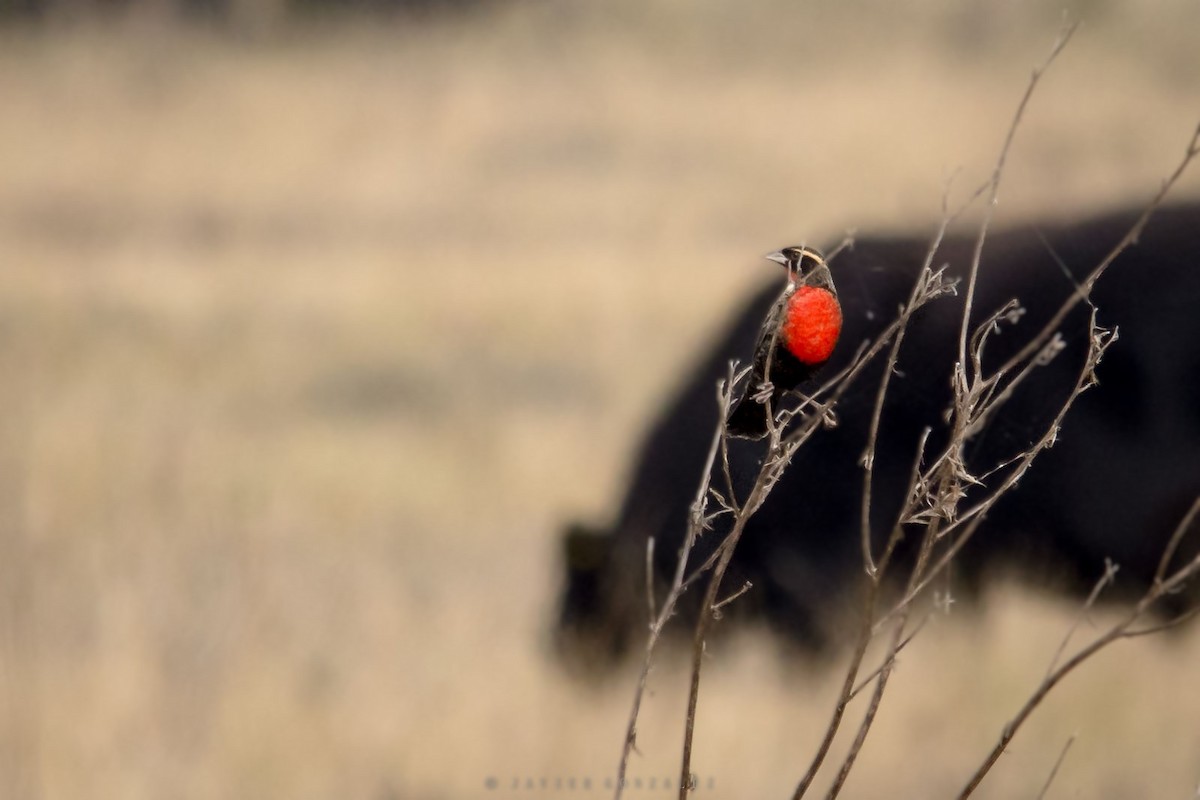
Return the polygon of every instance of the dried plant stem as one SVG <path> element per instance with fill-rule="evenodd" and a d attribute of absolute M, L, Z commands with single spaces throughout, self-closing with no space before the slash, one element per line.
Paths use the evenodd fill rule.
<path fill-rule="evenodd" d="M 692 669 L 680 772 L 680 799 L 685 799 L 690 789 L 691 759 L 700 674 L 706 639 L 720 585 L 747 522 L 761 506 L 787 467 L 793 454 L 815 433 L 840 398 L 867 365 L 887 348 L 919 308 L 937 298 L 951 293 L 952 285 L 945 280 L 943 271 L 932 272 L 926 268 L 909 304 L 875 341 L 859 352 L 848 368 L 821 387 L 794 412 L 782 412 L 782 425 L 769 412 L 767 455 L 746 498 L 738 505 L 731 529 L 711 557 L 682 584 L 686 587 L 711 565 L 712 571 L 693 634 Z M 797 420 L 798 413 L 811 408 L 811 414 Z M 887 369 L 896 367 L 893 359 Z"/>
<path fill-rule="evenodd" d="M 985 758 L 958 796 L 961 800 L 968 797 L 974 792 L 1003 753 L 1019 729 L 1055 686 L 1078 666 L 1115 641 L 1137 635 L 1138 631 L 1131 631 L 1132 626 L 1147 613 L 1158 600 L 1173 592 L 1200 573 L 1200 554 L 1169 575 L 1165 574 L 1170 553 L 1164 552 L 1159 575 L 1133 609 L 1124 617 L 1077 652 L 1060 666 L 1050 671 L 1014 716 L 1004 727 L 998 742 Z M 1172 539 L 1179 540 L 1193 523 L 1200 509 L 1200 497 L 1197 497 L 1187 514 L 1174 531 Z M 1109 579 L 1108 572 L 1098 582 L 1099 588 Z M 1093 592 L 1088 602 L 1094 602 L 1097 592 Z"/>
<path fill-rule="evenodd" d="M 869 581 L 862 625 L 830 722 L 813 759 L 793 794 L 794 800 L 798 800 L 806 794 L 820 769 L 844 718 L 845 709 L 856 692 L 855 684 L 867 646 L 880 627 L 874 622 L 883 570 L 876 564 L 871 551 L 870 508 L 874 456 L 882 410 L 906 325 L 902 325 L 893 342 L 893 348 L 877 394 L 868 436 L 867 448 L 863 458 L 864 484 L 860 524 L 864 566 Z M 927 253 L 923 274 L 928 273 L 951 221 L 979 196 L 990 188 L 989 201 L 972 260 L 960 338 L 959 370 L 965 369 L 967 336 L 980 256 L 1007 156 L 1026 107 L 1041 76 L 1061 51 L 1076 28 L 1069 25 L 1059 36 L 1045 62 L 1035 70 L 1011 122 L 990 180 L 981 186 L 954 215 L 947 213 L 947 202 L 944 194 L 942 221 Z M 899 605 L 889 617 L 900 618 L 879 669 L 875 673 L 876 687 L 855 739 L 830 792 L 830 797 L 836 796 L 853 766 L 877 712 L 897 652 L 906 640 L 903 635 L 908 609 L 925 582 L 923 574 L 939 535 L 935 523 L 924 537 L 917 564 L 911 574 L 906 602 Z M 903 535 L 902 521 L 912 513 L 902 513 L 889 538 L 886 551 L 889 556 Z M 915 505 L 922 493 L 910 491 L 908 507 Z M 956 386 L 967 386 L 965 373 L 955 382 Z M 939 458 L 937 469 L 943 472 L 945 460 Z M 920 449 L 923 453 L 926 431 Z M 919 456 L 914 479 L 919 469 Z"/>
<path fill-rule="evenodd" d="M 877 626 L 886 623 L 903 606 L 913 601 L 952 561 L 970 538 L 986 513 L 1025 473 L 1031 465 L 1034 457 L 1053 444 L 1066 414 L 1074 400 L 1087 387 L 1077 385 L 1070 398 L 1059 411 L 1043 438 L 1034 447 L 1018 456 L 1012 463 L 1016 465 L 995 491 L 979 503 L 959 513 L 956 518 L 943 532 L 943 536 L 962 531 L 942 553 L 921 582 L 878 621 Z M 1166 196 L 1200 153 L 1200 123 L 1191 136 L 1180 160 L 1135 223 L 1090 273 L 1084 284 L 1087 291 L 1118 256 L 1133 245 L 1153 214 L 1161 205 Z M 1087 298 L 1086 294 L 1077 291 L 1068 297 L 1046 326 L 992 375 L 974 387 L 979 396 L 991 391 L 997 381 L 1021 367 L 1018 379 L 1037 363 L 1037 356 L 1046 352 L 1066 315 Z M 1003 391 L 993 395 L 979 415 L 976 422 L 963 430 L 969 436 L 988 414 L 1011 396 L 1012 382 Z M 1173 541 L 1168 547 L 1173 552 L 1178 543 Z M 1097 331 L 1093 313 L 1092 330 Z M 1111 338 L 1104 342 L 1105 347 L 1112 342 Z M 945 450 L 937 460 L 947 456 Z M 1100 354 L 1089 354 L 1097 359 Z"/>
<path fill-rule="evenodd" d="M 696 713 L 699 694 L 699 683 L 708 625 L 715 612 L 716 598 L 721 580 L 732 557 L 737 542 L 744 531 L 749 515 L 741 514 L 737 518 L 725 542 L 725 548 L 710 577 L 701 606 L 700 612 L 693 634 L 692 667 L 682 756 L 681 760 L 679 800 L 685 800 L 691 788 L 691 757 Z M 765 484 L 757 482 L 746 502 L 745 507 L 756 507 L 765 496 Z"/>
<path fill-rule="evenodd" d="M 833 783 L 827 794 L 831 800 L 839 795 L 852 769 L 869 733 L 879 708 L 895 662 L 896 655 L 900 648 L 911 605 L 900 614 L 886 652 L 883 663 L 875 680 L 875 687 L 853 742 Z M 921 573 L 924 565 L 928 560 L 937 539 L 937 522 L 935 519 L 930 525 L 924 536 L 917 563 L 912 573 L 913 580 Z M 864 624 L 864 629 L 869 629 L 869 624 Z"/>
<path fill-rule="evenodd" d="M 1078 22 L 1064 25 L 1044 62 L 1034 70 L 1011 121 L 990 181 L 990 193 L 976 241 L 967 283 L 964 313 L 959 334 L 959 369 L 965 369 L 967 354 L 967 340 L 977 278 L 982 252 L 998 197 L 999 188 L 1012 143 L 1025 111 L 1043 74 L 1052 64 L 1078 28 Z"/>
<path fill-rule="evenodd" d="M 1041 333 L 1011 357 L 996 373 L 1001 374 L 1008 372 L 1016 365 L 1028 359 L 1039 349 L 1038 342 L 1045 341 L 1052 332 L 1058 329 L 1067 315 L 1081 302 L 1087 299 L 1094 284 L 1120 254 L 1137 242 L 1146 225 L 1168 194 L 1200 152 L 1200 122 L 1191 135 L 1183 157 L 1176 167 L 1162 183 L 1158 191 L 1147 204 L 1143 213 L 1126 234 L 1088 275 L 1080 286 L 1082 290 L 1072 294 L 1053 317 L 1047 322 Z"/>
<path fill-rule="evenodd" d="M 622 797 L 629 754 L 635 749 L 637 722 L 656 645 L 682 594 L 707 574 L 707 582 L 692 636 L 690 681 L 679 775 L 679 799 L 686 800 L 692 789 L 692 758 L 701 673 L 709 630 L 724 608 L 751 588 L 748 583 L 721 600 L 721 585 L 748 524 L 783 475 L 796 451 L 825 424 L 832 424 L 837 402 L 868 365 L 886 352 L 883 375 L 877 388 L 861 463 L 864 471 L 859 531 L 865 577 L 861 626 L 826 730 L 792 797 L 803 798 L 823 767 L 852 700 L 874 682 L 865 710 L 827 796 L 837 798 L 853 769 L 876 718 L 899 652 L 913 640 L 925 619 L 909 630 L 914 605 L 972 537 L 991 508 L 1019 482 L 1038 455 L 1054 444 L 1064 418 L 1080 394 L 1095 384 L 1095 369 L 1117 334 L 1098 327 L 1094 307 L 1088 323 L 1088 348 L 1071 391 L 1037 441 L 1021 453 L 970 474 L 964 454 L 968 443 L 1035 370 L 1057 357 L 1063 348 L 1059 327 L 1073 309 L 1088 300 L 1092 286 L 1114 260 L 1137 239 L 1154 211 L 1200 151 L 1200 124 L 1193 133 L 1183 157 L 1138 220 L 1057 310 L 1049 322 L 996 371 L 985 373 L 983 356 L 990 335 L 1020 312 L 1014 300 L 973 326 L 975 292 L 991 220 L 1013 140 L 1039 81 L 1069 41 L 1078 26 L 1065 25 L 1043 63 L 1035 69 L 1013 115 L 991 175 L 953 214 L 944 196 L 942 218 L 906 304 L 878 337 L 861 347 L 848 366 L 791 409 L 777 410 L 768 403 L 766 443 L 758 473 L 744 498 L 735 491 L 726 426 L 736 387 L 749 373 L 733 364 L 718 391 L 720 412 L 672 580 L 660 607 L 655 608 L 653 539 L 647 543 L 645 589 L 649 611 L 649 633 L 619 764 L 615 799 Z M 919 437 L 904 502 L 879 553 L 874 551 L 871 520 L 874 464 L 883 411 L 906 331 L 914 313 L 929 302 L 955 292 L 955 282 L 933 267 L 950 223 L 982 196 L 987 205 L 970 255 L 956 361 L 952 367 L 953 404 L 947 422 L 947 442 L 927 460 L 928 427 Z M 1051 660 L 1045 678 L 1014 717 L 961 794 L 964 798 L 974 791 L 1029 715 L 1066 675 L 1112 641 L 1153 633 L 1184 618 L 1157 627 L 1133 628 L 1154 603 L 1200 572 L 1200 555 L 1172 573 L 1168 568 L 1200 507 L 1200 497 L 1165 547 L 1152 587 L 1127 617 L 1060 664 L 1080 620 L 1071 625 Z M 880 615 L 883 581 L 906 534 L 921 531 L 900 601 Z M 699 565 L 688 566 L 697 539 L 725 514 L 731 518 L 722 539 Z M 878 668 L 860 680 L 863 662 L 871 641 L 892 625 Z M 1110 566 L 1080 611 L 1082 619 L 1111 580 L 1115 567 Z M 1070 745 L 1069 740 L 1046 783 L 1048 788 Z M 711 497 L 720 507 L 710 514 L 706 507 Z M 725 484 L 720 491 L 712 486 L 714 474 Z M 765 385 L 770 383 L 771 362 L 767 357 Z M 765 386 L 744 388 L 748 394 L 767 390 Z"/>
<path fill-rule="evenodd" d="M 873 633 L 869 624 L 861 626 L 830 721 L 806 772 L 798 784 L 793 796 L 798 800 L 807 792 L 824 762 L 842 721 L 846 709 L 855 692 L 855 683 Z M 873 619 L 884 572 L 902 532 L 898 525 L 894 528 L 878 565 L 870 556 L 869 501 L 867 497 L 863 507 L 863 553 L 868 582 L 863 604 L 862 619 L 869 621 Z M 930 273 L 930 266 L 951 219 L 945 215 L 928 253 L 922 272 L 922 279 L 917 281 L 907 307 L 901 310 L 896 327 L 897 340 L 916 309 L 930 300 L 922 293 L 936 275 L 939 286 L 948 286 L 941 282 L 941 272 Z M 872 462 L 878 426 L 873 423 L 863 467 Z M 895 369 L 899 347 L 893 346 L 884 371 L 884 384 Z M 919 450 L 923 450 L 928 431 L 924 431 Z M 881 412 L 881 402 L 876 403 L 875 420 Z M 864 491 L 869 491 L 869 477 L 866 477 Z M 919 461 L 914 467 L 914 481 L 919 468 Z"/>
<path fill-rule="evenodd" d="M 1058 772 L 1064 762 L 1068 752 L 1076 739 L 1076 735 L 1072 734 L 1065 743 L 1049 774 L 1045 783 L 1037 796 L 1036 800 L 1042 800 L 1044 799 Z"/>
<path fill-rule="evenodd" d="M 860 682 L 854 688 L 847 699 L 852 700 L 860 694 L 891 662 L 885 661 L 884 663 L 861 678 Z M 897 654 L 911 643 L 930 618 L 930 614 L 927 613 L 913 629 L 905 636 L 896 649 Z"/>
<path fill-rule="evenodd" d="M 1011 398 L 1014 389 L 1032 370 L 1053 358 L 1062 349 L 1056 327 L 1048 327 L 1025 346 L 1026 360 L 1013 360 L 991 377 L 983 375 L 983 352 L 990 330 L 1012 310 L 1007 305 L 980 324 L 969 338 L 975 287 L 992 210 L 1012 140 L 1037 82 L 1073 34 L 1075 26 L 1068 26 L 1060 35 L 1045 63 L 1036 70 L 1012 120 L 991 180 L 988 209 L 978 235 L 971 261 L 960 336 L 960 358 L 955 368 L 955 399 L 949 443 L 919 479 L 889 543 L 894 542 L 900 526 L 923 519 L 930 521 L 904 598 L 882 618 L 872 624 L 878 582 L 881 576 L 870 549 L 870 488 L 878 421 L 889 376 L 885 374 L 876 403 L 864 459 L 864 497 L 860 511 L 864 568 L 871 583 L 867 614 L 830 725 L 813 761 L 792 797 L 801 798 L 809 788 L 844 715 L 846 704 L 859 690 L 850 686 L 861 664 L 867 641 L 889 623 L 896 624 L 880 667 L 873 675 L 876 687 L 853 742 L 828 795 L 833 798 L 840 792 L 876 715 L 897 652 L 908 640 L 903 634 L 912 603 L 958 553 L 995 502 L 1015 486 L 1037 455 L 1053 444 L 1062 421 L 1075 399 L 1095 382 L 1094 368 L 1116 336 L 1096 326 L 1094 309 L 1089 324 L 1089 350 L 1075 387 L 1039 441 L 1026 452 L 989 472 L 1010 468 L 1000 485 L 964 513 L 959 510 L 967 485 L 983 485 L 966 471 L 962 453 L 968 439 L 981 428 L 988 415 Z M 1136 233 L 1196 153 L 1197 144 L 1194 136 L 1178 169 L 1170 176 L 1144 216 L 1101 265 L 1110 262 L 1136 238 Z M 931 564 L 929 557 L 939 539 L 950 542 L 944 553 Z M 1063 307 L 1073 307 L 1086 298 L 1077 293 Z"/>
<path fill-rule="evenodd" d="M 688 558 L 696 540 L 702 530 L 710 475 L 719 450 L 724 450 L 724 429 L 719 426 L 716 431 L 707 456 L 699 490 L 693 504 L 685 541 L 680 550 L 672 585 L 660 609 L 654 609 L 653 592 L 652 555 L 653 539 L 648 544 L 646 570 L 647 592 L 651 622 L 620 757 L 614 799 L 620 800 L 624 791 L 629 755 L 636 746 L 637 722 L 656 646 L 680 596 L 684 590 L 684 575 Z M 731 368 L 729 378 L 718 390 L 718 396 L 723 415 L 727 414 L 732 395 L 733 377 Z"/>
<path fill-rule="evenodd" d="M 940 533 L 941 539 L 957 533 L 950 543 L 896 604 L 875 623 L 876 632 L 913 602 L 949 565 L 973 535 L 989 510 L 1016 485 L 1038 456 L 1052 445 L 1066 415 L 1076 399 L 1090 384 L 1093 368 L 1113 339 L 1104 335 L 1095 327 L 1094 313 L 1090 325 L 1091 336 L 1089 354 L 1068 397 L 1036 443 L 1018 457 L 1015 467 L 987 497 L 964 511 L 957 511 L 955 519 L 944 526 Z M 935 460 L 935 465 L 951 463 L 953 453 L 947 448 Z"/>
<path fill-rule="evenodd" d="M 861 461 L 864 471 L 860 526 L 862 554 L 865 572 L 870 579 L 877 582 L 878 570 L 872 551 L 870 518 L 873 470 L 880 423 L 891 377 L 896 373 L 900 349 L 912 311 L 906 313 L 905 308 L 914 309 L 923 304 L 923 293 L 926 289 L 928 280 L 933 278 L 932 264 L 952 220 L 953 216 L 947 213 L 947 199 L 943 194 L 943 213 L 942 220 L 928 250 L 920 274 L 920 278 L 915 282 L 906 306 L 901 308 L 899 317 L 901 321 L 895 332 L 881 381 L 877 391 L 868 433 L 867 446 Z M 943 273 L 937 274 L 939 281 Z"/>

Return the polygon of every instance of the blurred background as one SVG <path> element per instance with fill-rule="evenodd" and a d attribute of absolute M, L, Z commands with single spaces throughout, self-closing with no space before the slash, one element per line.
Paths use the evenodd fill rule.
<path fill-rule="evenodd" d="M 933 230 L 948 179 L 959 197 L 985 177 L 1031 71 L 1052 45 L 1063 9 L 1033 0 L 791 2 L 502 0 L 0 0 L 0 796 L 7 798 L 324 798 L 601 797 L 618 758 L 636 668 L 599 685 L 576 682 L 550 658 L 549 633 L 559 586 L 557 533 L 567 518 L 608 521 L 635 440 L 696 352 L 772 271 L 759 254 L 791 241 L 834 241 L 846 230 Z M 1147 198 L 1178 159 L 1200 112 L 1200 5 L 1192 0 L 1067 2 L 1084 26 L 1036 94 L 1009 164 L 998 219 L 1060 218 Z M 981 618 L 940 618 L 906 654 L 848 791 L 858 797 L 939 796 L 958 789 L 1043 672 L 1074 611 L 1060 600 L 1000 589 Z M 1188 633 L 1118 645 L 1071 679 L 1037 716 L 987 783 L 982 797 L 1033 796 L 1070 734 L 1079 733 L 1050 796 L 1188 796 L 1200 781 L 1200 698 L 1193 692 L 1200 636 Z M 791 793 L 828 714 L 837 678 L 827 665 L 795 664 L 751 631 L 711 657 L 701 698 L 695 763 L 704 797 L 771 797 Z M 665 653 L 653 677 L 631 775 L 635 797 L 673 797 L 685 687 L 681 660 Z M 1191 176 L 1179 196 L 1200 194 L 1200 175 Z"/>

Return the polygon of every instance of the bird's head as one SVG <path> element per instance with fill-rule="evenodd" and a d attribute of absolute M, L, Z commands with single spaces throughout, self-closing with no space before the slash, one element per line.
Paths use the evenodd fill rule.
<path fill-rule="evenodd" d="M 778 263 L 787 269 L 789 281 L 793 286 L 806 285 L 823 287 L 833 292 L 833 284 L 828 264 L 820 251 L 815 248 L 804 245 L 798 245 L 784 248 L 766 255 L 767 259 Z"/>

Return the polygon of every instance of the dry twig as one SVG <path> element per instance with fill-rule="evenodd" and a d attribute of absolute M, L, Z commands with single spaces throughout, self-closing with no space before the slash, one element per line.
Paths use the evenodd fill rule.
<path fill-rule="evenodd" d="M 1138 635 L 1138 631 L 1131 631 L 1132 626 L 1146 615 L 1161 598 L 1177 590 L 1200 573 L 1200 554 L 1173 572 L 1166 573 L 1174 550 L 1169 546 L 1164 552 L 1155 579 L 1148 590 L 1129 613 L 1078 651 L 1060 666 L 1050 671 L 1014 716 L 1004 727 L 998 742 L 985 758 L 959 795 L 960 800 L 969 797 L 981 783 L 1024 723 L 1055 686 L 1073 670 L 1100 651 L 1116 641 Z M 1190 528 L 1200 510 L 1200 497 L 1197 497 L 1186 515 L 1174 531 L 1171 541 L 1177 543 Z M 1094 597 L 1109 579 L 1107 570 L 1089 600 L 1094 602 Z"/>

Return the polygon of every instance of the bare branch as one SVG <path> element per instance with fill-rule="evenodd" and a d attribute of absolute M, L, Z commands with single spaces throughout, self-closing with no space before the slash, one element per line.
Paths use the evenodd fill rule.
<path fill-rule="evenodd" d="M 725 599 L 718 602 L 713 605 L 712 610 L 718 619 L 720 619 L 720 609 L 733 602 L 751 589 L 753 586 L 752 582 L 746 581 L 741 588 Z"/>
<path fill-rule="evenodd" d="M 1170 562 L 1173 558 L 1184 535 L 1191 527 L 1200 511 L 1200 497 L 1197 497 L 1181 522 L 1174 530 L 1164 550 L 1154 576 L 1154 581 L 1157 585 L 1163 581 Z"/>
<path fill-rule="evenodd" d="M 855 238 L 854 240 L 855 231 L 848 230 L 840 243 L 829 251 L 826 257 L 827 262 L 831 261 L 844 250 L 853 249 Z"/>
<path fill-rule="evenodd" d="M 965 511 L 956 512 L 956 516 L 941 531 L 942 538 L 958 533 L 952 542 L 933 563 L 927 571 L 893 608 L 879 619 L 875 628 L 876 632 L 890 619 L 900 613 L 944 570 L 975 532 L 988 510 L 1015 486 L 1039 454 L 1052 445 L 1064 418 L 1076 399 L 1085 389 L 1095 359 L 1099 358 L 1108 344 L 1107 340 L 1093 336 L 1090 340 L 1090 353 L 1079 373 L 1072 391 L 1037 443 L 1020 455 L 1017 465 L 989 495 Z M 934 474 L 950 460 L 956 443 L 952 441 L 938 457 L 922 479 L 926 483 L 932 483 Z"/>
<path fill-rule="evenodd" d="M 1021 123 L 1024 113 L 1043 74 L 1055 60 L 1072 37 L 1078 26 L 1077 22 L 1066 25 L 1060 32 L 1048 56 L 1039 67 L 1035 68 L 1014 114 L 994 168 L 990 182 L 990 193 L 978 234 L 968 276 L 964 312 L 959 334 L 958 370 L 965 370 L 967 359 L 967 342 L 976 284 L 983 249 L 994 209 L 997 203 L 1000 183 L 1015 134 Z M 980 365 L 975 363 L 975 375 L 980 375 Z"/>
<path fill-rule="evenodd" d="M 624 789 L 629 756 L 636 746 L 637 723 L 654 652 L 665 624 L 673 613 L 679 597 L 684 590 L 683 579 L 690 553 L 703 526 L 703 510 L 707 496 L 711 473 L 724 431 L 724 425 L 720 424 L 714 434 L 702 473 L 684 541 L 680 549 L 671 587 L 657 615 L 651 623 L 620 756 L 614 799 L 620 800 Z M 724 382 L 719 391 L 722 405 L 720 419 L 724 420 L 728 414 L 733 382 L 731 379 Z M 652 586 L 651 565 L 648 551 L 647 570 L 647 585 Z M 730 374 L 735 368 L 731 364 Z"/>
<path fill-rule="evenodd" d="M 1167 195 L 1200 152 L 1200 122 L 1192 134 L 1183 156 L 1173 171 L 1163 182 L 1159 190 L 1146 206 L 1144 212 L 1129 230 L 1092 271 L 1082 283 L 1082 291 L 1075 292 L 1046 324 L 1038 335 L 1032 338 L 1028 344 L 1012 356 L 997 372 L 1002 373 L 1010 371 L 1015 365 L 1025 361 L 1040 348 L 1053 332 L 1057 330 L 1067 316 L 1079 302 L 1088 298 L 1095 283 L 1119 255 L 1137 242 L 1147 223 L 1160 206 Z"/>
<path fill-rule="evenodd" d="M 875 457 L 879 427 L 884 403 L 890 383 L 891 376 L 895 373 L 900 349 L 906 328 L 902 326 L 897 332 L 887 359 L 877 392 L 868 434 L 866 449 L 861 460 L 863 471 L 863 487 L 862 491 L 860 529 L 863 565 L 868 576 L 873 578 L 877 571 L 874 559 L 872 555 L 870 514 Z M 918 290 L 918 286 L 914 286 L 914 293 Z"/>
<path fill-rule="evenodd" d="M 1106 558 L 1104 572 L 1101 578 L 1097 581 L 1068 629 L 1051 659 L 1047 669 L 1047 677 L 1053 673 L 1054 669 L 1078 627 L 1091 611 L 1102 592 L 1114 582 L 1119 567 L 1110 560 Z"/>
<path fill-rule="evenodd" d="M 863 677 L 861 681 L 851 692 L 848 699 L 852 701 L 864 688 L 870 684 L 875 677 L 881 673 L 886 665 L 885 663 Z M 906 646 L 914 640 L 917 635 L 924 627 L 932 615 L 927 613 L 918 623 L 911 633 L 900 642 L 897 648 L 897 654 L 903 650 Z"/>
<path fill-rule="evenodd" d="M 867 591 L 864 598 L 864 623 L 860 626 L 858 638 L 828 725 L 816 752 L 793 794 L 793 800 L 798 800 L 805 795 L 822 766 L 839 728 L 854 691 L 856 679 L 868 646 L 872 637 L 870 622 L 876 603 L 880 585 L 877 579 L 868 580 Z"/>
<path fill-rule="evenodd" d="M 864 600 L 863 619 L 854 651 L 847 668 L 845 678 L 828 725 L 816 752 L 792 795 L 795 800 L 804 796 L 821 768 L 843 720 L 845 711 L 854 692 L 855 682 L 868 646 L 874 632 L 872 624 L 883 574 L 898 543 L 903 537 L 903 526 L 898 522 L 893 528 L 883 554 L 873 574 L 868 570 L 869 584 Z M 982 186 L 954 213 L 948 213 L 948 185 L 942 199 L 943 217 L 928 249 L 923 267 L 914 286 L 909 304 L 902 309 L 898 317 L 855 364 L 848 375 L 852 376 L 886 345 L 887 341 L 904 329 L 917 309 L 933 300 L 955 292 L 955 284 L 945 278 L 945 267 L 933 271 L 931 267 L 949 225 L 983 191 Z M 926 428 L 918 446 L 908 495 L 912 497 L 918 479 L 926 442 L 931 431 Z M 869 552 L 869 533 L 864 552 Z M 894 369 L 894 364 L 888 364 L 886 370 Z"/>
<path fill-rule="evenodd" d="M 648 623 L 652 627 L 657 614 L 654 593 L 654 558 L 655 538 L 649 535 L 647 542 L 645 565 L 646 577 L 645 577 L 648 612 L 649 612 Z"/>
<path fill-rule="evenodd" d="M 1147 613 L 1160 599 L 1200 573 L 1200 554 L 1164 580 L 1153 582 L 1144 595 L 1129 613 L 1078 651 L 1062 665 L 1050 671 L 1002 731 L 999 741 L 988 754 L 960 794 L 961 799 L 971 795 L 994 765 L 1023 724 L 1054 687 L 1073 670 L 1113 642 L 1142 635 L 1152 629 L 1133 629 L 1133 625 Z M 1172 534 L 1172 541 L 1181 535 L 1179 531 L 1188 529 L 1200 503 L 1200 496 Z"/>
<path fill-rule="evenodd" d="M 911 605 L 900 612 L 898 622 L 885 651 L 882 666 L 875 680 L 875 688 L 850 748 L 827 795 L 829 800 L 837 797 L 844 785 L 866 740 L 878 711 L 900 648 L 906 621 Z M 923 572 L 938 536 L 938 520 L 933 520 L 928 526 L 922 541 L 917 560 L 909 579 L 910 586 Z M 863 626 L 869 632 L 869 623 Z"/>
<path fill-rule="evenodd" d="M 1123 638 L 1137 638 L 1156 634 L 1179 626 L 1200 615 L 1200 606 L 1191 609 L 1165 622 L 1143 628 L 1128 631 L 1123 634 Z"/>
<path fill-rule="evenodd" d="M 1077 737 L 1076 734 L 1072 734 L 1065 743 L 1048 776 L 1046 781 L 1038 795 L 1036 800 L 1044 800 L 1045 797 L 1059 770 L 1064 761 L 1067 754 Z"/>

